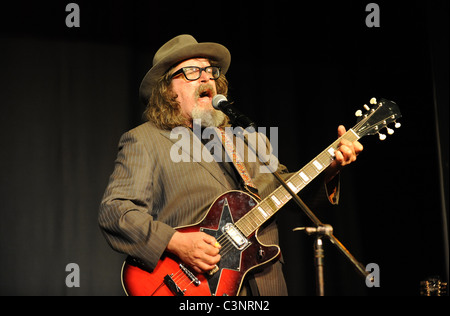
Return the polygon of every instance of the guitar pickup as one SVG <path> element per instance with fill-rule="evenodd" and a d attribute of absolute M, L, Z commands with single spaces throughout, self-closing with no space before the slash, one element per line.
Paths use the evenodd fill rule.
<path fill-rule="evenodd" d="M 222 231 L 237 249 L 241 250 L 245 248 L 248 244 L 249 242 L 245 236 L 236 228 L 236 226 L 231 223 L 227 223 L 222 229 Z"/>

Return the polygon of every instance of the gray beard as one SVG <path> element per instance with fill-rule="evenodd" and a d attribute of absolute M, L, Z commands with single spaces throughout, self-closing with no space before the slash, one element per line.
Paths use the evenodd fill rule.
<path fill-rule="evenodd" d="M 198 119 L 202 121 L 200 123 L 202 127 L 217 127 L 221 126 L 224 122 L 226 117 L 224 113 L 220 111 L 214 109 L 208 110 L 200 108 L 199 109 L 196 105 L 193 110 L 191 115 L 193 120 L 194 119 Z"/>

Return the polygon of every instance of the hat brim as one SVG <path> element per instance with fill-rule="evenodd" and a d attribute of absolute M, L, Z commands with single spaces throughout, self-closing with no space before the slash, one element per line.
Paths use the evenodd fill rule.
<path fill-rule="evenodd" d="M 217 43 L 204 42 L 202 43 L 198 43 L 186 46 L 180 49 L 175 51 L 161 60 L 150 69 L 144 77 L 141 83 L 139 91 L 141 101 L 145 104 L 147 104 L 151 94 L 152 89 L 160 77 L 164 75 L 171 67 L 185 60 L 197 57 L 201 57 L 211 59 L 221 68 L 221 73 L 226 74 L 231 62 L 231 55 L 228 49 L 222 45 Z"/>

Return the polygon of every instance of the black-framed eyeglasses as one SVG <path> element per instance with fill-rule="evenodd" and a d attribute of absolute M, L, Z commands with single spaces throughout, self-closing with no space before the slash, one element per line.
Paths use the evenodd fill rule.
<path fill-rule="evenodd" d="M 182 73 L 184 73 L 183 74 L 187 80 L 192 81 L 199 79 L 203 71 L 208 74 L 210 75 L 210 79 L 213 80 L 217 80 L 220 76 L 221 71 L 220 67 L 214 66 L 208 66 L 203 68 L 195 66 L 188 66 L 182 68 L 175 72 L 171 75 L 170 79 L 172 79 Z"/>

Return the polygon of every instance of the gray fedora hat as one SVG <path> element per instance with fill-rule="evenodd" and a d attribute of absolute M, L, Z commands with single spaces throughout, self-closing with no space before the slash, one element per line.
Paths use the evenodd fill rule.
<path fill-rule="evenodd" d="M 163 76 L 172 66 L 190 58 L 201 57 L 207 58 L 215 61 L 221 68 L 222 73 L 225 74 L 229 67 L 231 60 L 231 56 L 229 50 L 221 44 L 209 42 L 198 43 L 196 39 L 190 35 L 184 34 L 175 37 L 164 44 L 156 53 L 153 59 L 153 66 L 144 77 L 141 83 L 139 92 L 141 101 L 145 104 L 147 104 L 151 94 L 153 87 L 161 76 Z"/>

